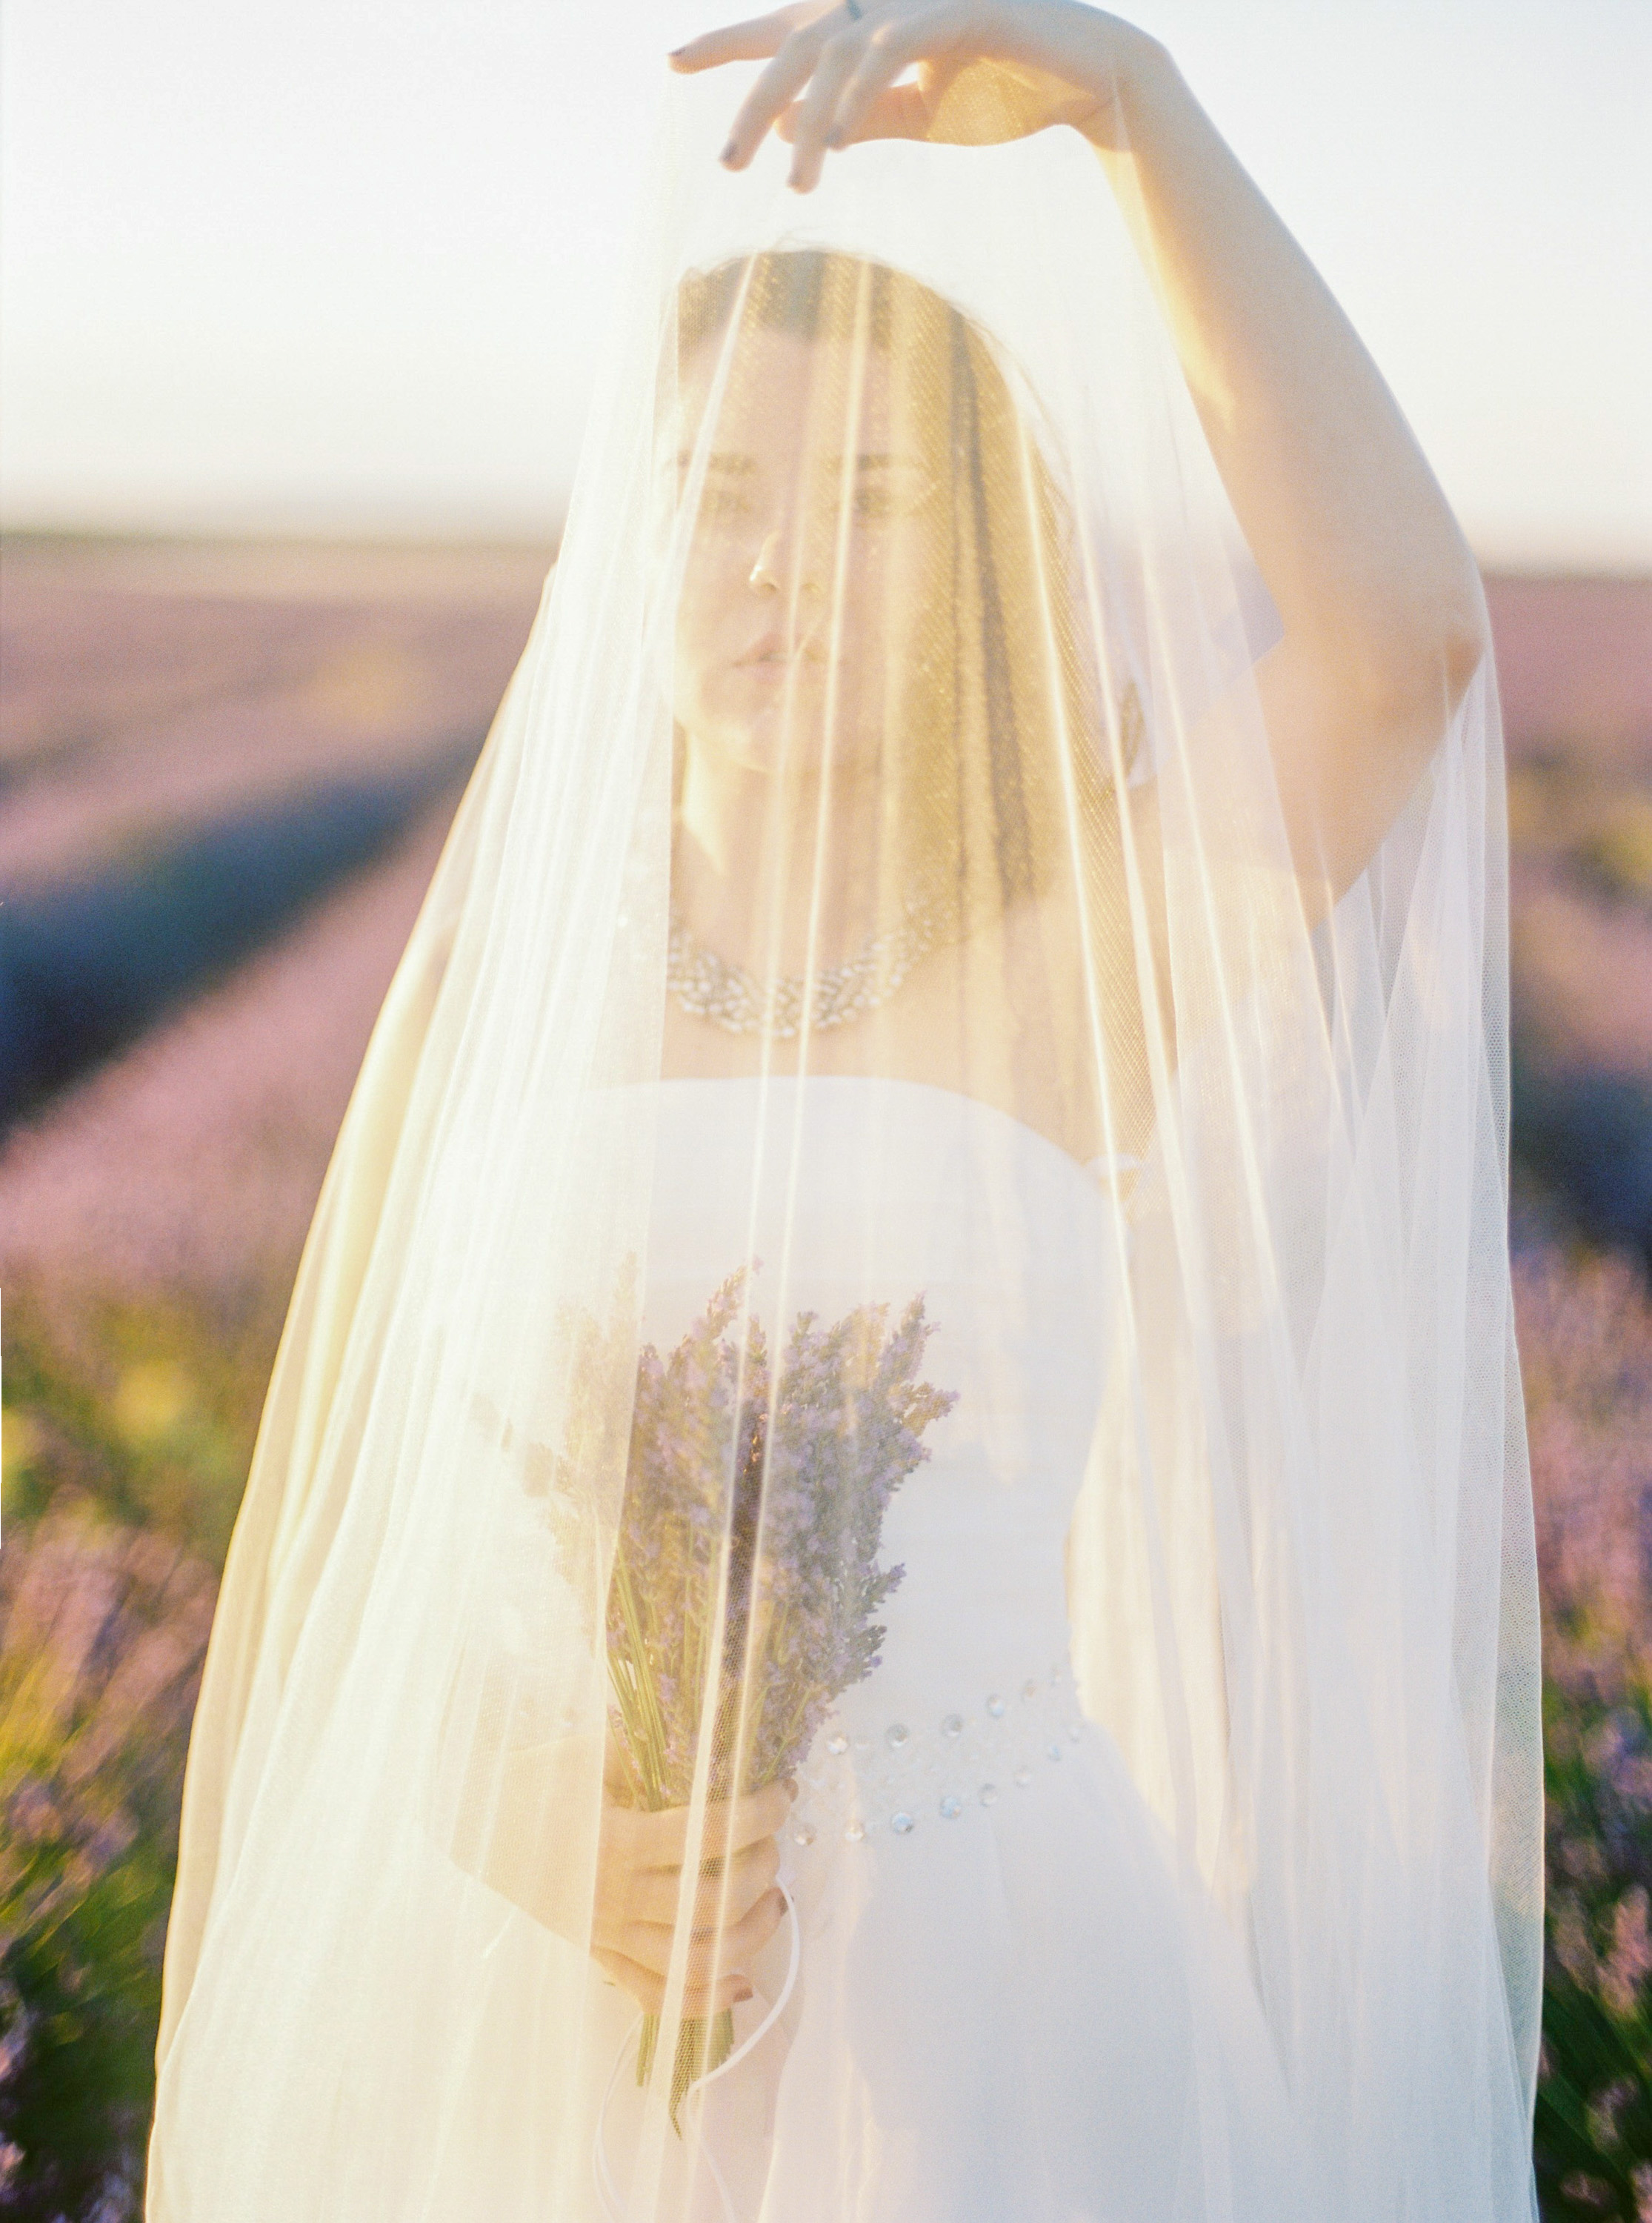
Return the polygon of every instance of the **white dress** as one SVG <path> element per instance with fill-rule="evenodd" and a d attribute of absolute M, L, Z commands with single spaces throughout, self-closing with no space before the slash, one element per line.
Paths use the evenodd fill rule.
<path fill-rule="evenodd" d="M 958 1400 L 925 1436 L 932 1455 L 897 1490 L 883 1527 L 883 1557 L 906 1571 L 886 1609 L 881 1665 L 839 1703 L 802 1769 L 782 1871 L 797 1907 L 799 1962 L 782 2012 L 698 2102 L 706 2150 L 687 2204 L 716 2223 L 1273 2223 L 1308 2213 L 1270 2040 L 1231 1936 L 1185 1913 L 1164 1832 L 1137 1792 L 1111 1738 L 1083 1714 L 1070 1663 L 1063 1546 L 1089 1452 L 1115 1294 L 1111 1216 L 1096 1178 L 1052 1142 L 997 1109 L 939 1088 L 890 1080 L 832 1077 L 799 1081 L 678 1080 L 662 1085 L 644 1333 L 663 1350 L 675 1343 L 729 1271 L 754 1255 L 753 1306 L 776 1338 L 804 1308 L 828 1321 L 871 1299 L 897 1314 L 920 1292 L 933 1327 L 921 1374 Z M 759 1994 L 737 2018 L 741 2037 L 769 2020 L 794 1955 L 787 1922 L 754 1971 Z M 602 2131 L 617 2183 L 623 2183 L 631 2077 L 616 2078 Z"/>

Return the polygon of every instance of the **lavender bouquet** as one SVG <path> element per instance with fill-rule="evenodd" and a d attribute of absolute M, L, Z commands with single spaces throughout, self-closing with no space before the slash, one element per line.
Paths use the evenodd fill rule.
<path fill-rule="evenodd" d="M 606 1640 L 612 1694 L 611 1727 L 637 1804 L 652 1811 L 690 1803 L 701 1735 L 709 1729 L 709 1797 L 720 1800 L 763 1788 L 795 1768 L 837 1697 L 876 1668 L 885 1629 L 873 1619 L 905 1571 L 877 1564 L 883 1518 L 895 1489 L 930 1454 L 919 1437 L 955 1400 L 916 1378 L 931 1328 L 919 1295 L 887 1334 L 887 1306 L 865 1304 L 826 1328 L 810 1311 L 798 1314 L 777 1370 L 755 1319 L 729 1333 L 742 1309 L 743 1270 L 723 1283 L 682 1341 L 666 1357 L 644 1345 L 638 1362 L 625 1490 L 607 1606 Z M 694 2079 L 718 2066 L 732 2048 L 732 2016 L 725 2011 L 710 2021 L 687 2020 L 679 2033 L 671 2081 L 672 2119 Z M 649 2016 L 638 2042 L 638 2082 L 647 2081 L 657 2044 L 658 2018 Z"/>

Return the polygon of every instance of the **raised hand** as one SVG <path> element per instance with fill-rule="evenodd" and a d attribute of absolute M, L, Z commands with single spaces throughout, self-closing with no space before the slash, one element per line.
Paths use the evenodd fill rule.
<path fill-rule="evenodd" d="M 745 167 L 770 129 L 793 145 L 790 185 L 807 192 L 818 182 L 828 150 L 881 136 L 981 144 L 1021 136 L 1058 124 L 1073 125 L 1100 145 L 1110 144 L 1123 47 L 1140 37 L 1118 19 L 1071 0 L 797 0 L 795 3 L 694 39 L 669 57 L 675 69 L 693 73 L 736 60 L 768 61 L 737 114 L 722 159 L 732 169 Z"/>
<path fill-rule="evenodd" d="M 1392 397 L 1324 285 L 1204 114 L 1162 46 L 1117 17 L 1070 0 L 797 0 L 791 5 L 692 41 L 670 59 L 678 70 L 695 72 L 741 59 L 767 63 L 737 114 L 723 161 L 744 168 L 771 128 L 792 144 L 791 185 L 811 190 L 831 149 L 883 135 L 977 144 L 1070 123 L 1097 147 L 1121 197 L 1241 527 L 1271 590 L 1285 633 L 1256 670 L 1291 845 L 1315 906 L 1350 885 L 1405 801 L 1487 648 L 1483 603 L 1472 555 Z"/>

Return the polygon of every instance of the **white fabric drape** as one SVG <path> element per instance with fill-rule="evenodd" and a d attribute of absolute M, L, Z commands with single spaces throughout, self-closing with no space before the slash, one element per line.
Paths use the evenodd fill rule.
<path fill-rule="evenodd" d="M 191 1754 L 148 2194 L 152 2223 L 739 2217 L 1499 2223 L 1527 2214 L 1542 1937 L 1536 1577 L 1506 1256 L 1503 767 L 1493 676 L 1447 687 L 1433 759 L 1358 880 L 1331 906 L 1295 872 L 1252 667 L 1272 622 L 1113 190 L 1080 142 L 857 149 L 799 204 L 766 158 L 734 179 L 712 162 L 726 91 L 676 90 L 556 569 L 369 1050 L 305 1256 L 224 1584 Z M 926 1297 L 925 1379 L 952 1399 L 888 1514 L 884 1659 L 831 1715 L 802 1764 L 809 1842 L 782 1832 L 790 1910 L 751 1967 L 736 2038 L 773 2026 L 673 2119 L 664 2068 L 639 2092 L 625 2050 L 636 2012 L 591 1956 L 612 1687 L 604 1637 L 642 1346 L 666 1352 L 741 1268 L 737 1336 L 762 1325 L 777 1381 L 795 1318 Z M 810 995 L 909 912 L 933 922 L 902 983 L 845 1023 L 727 1032 L 667 989 L 671 915 L 763 992 L 795 975 Z M 1014 1672 L 1046 1527 L 1064 1569 L 1077 1716 L 1060 1793 L 998 1784 L 988 1672 Z M 824 1759 L 837 1720 L 870 1744 L 898 1728 L 940 1755 L 911 1814 L 849 1750 L 841 1784 Z M 992 2114 L 993 2190 L 948 2180 L 950 2106 Z M 717 1796 L 709 1715 L 688 1800 L 689 1869 Z M 1132 2145 L 1131 2048 L 1155 2067 L 1161 2118 Z M 945 1813 L 953 1684 L 972 1804 Z M 682 1920 L 658 2061 L 668 2061 L 689 1964 Z M 895 1999 L 916 2018 L 893 2067 L 873 2035 Z"/>

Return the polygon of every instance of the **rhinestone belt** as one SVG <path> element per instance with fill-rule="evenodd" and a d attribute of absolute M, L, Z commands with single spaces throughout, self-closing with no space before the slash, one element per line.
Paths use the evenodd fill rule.
<path fill-rule="evenodd" d="M 951 1709 L 929 1723 L 895 1718 L 876 1733 L 853 1730 L 839 1717 L 829 1719 L 799 1773 L 799 1795 L 788 1825 L 792 1843 L 804 1848 L 834 1835 L 855 1844 L 880 1831 L 908 1837 L 921 1827 L 958 1823 L 975 1809 L 993 1807 L 1003 1798 L 1027 1792 L 1085 1732 L 1070 1665 L 1062 1659 L 1046 1672 Z"/>

